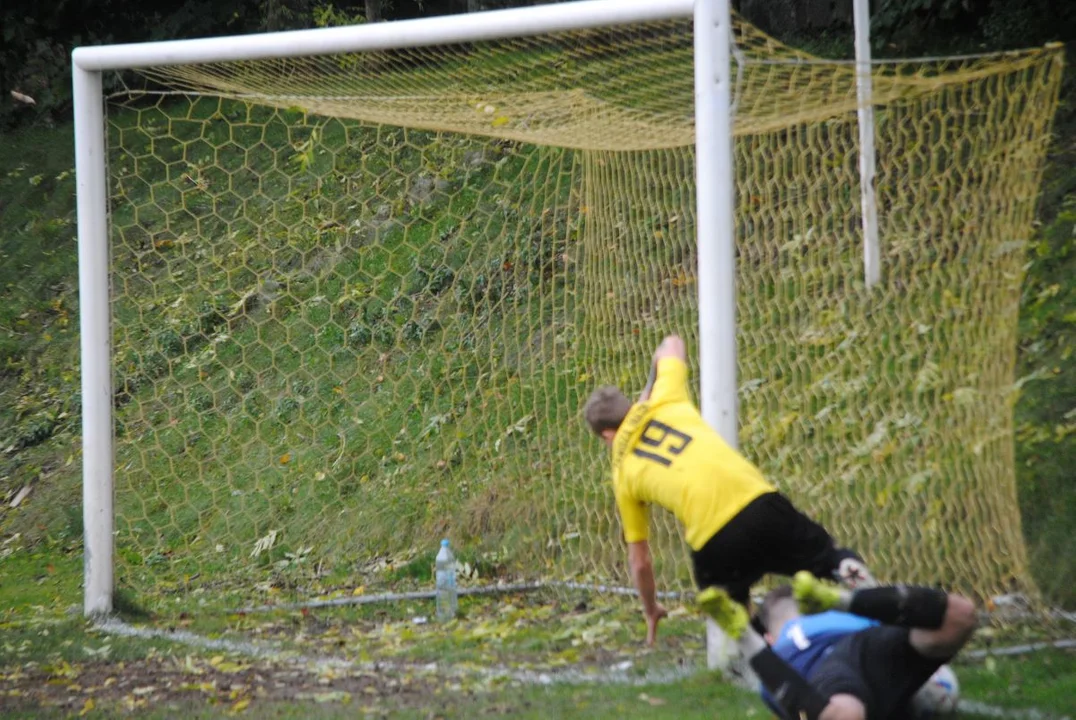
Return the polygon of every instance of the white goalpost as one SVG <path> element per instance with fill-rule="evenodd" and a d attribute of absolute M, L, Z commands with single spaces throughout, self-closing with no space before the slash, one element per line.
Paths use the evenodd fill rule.
<path fill-rule="evenodd" d="M 102 615 L 112 612 L 114 585 L 114 445 L 110 299 L 110 258 L 108 232 L 108 180 L 106 176 L 104 106 L 101 71 L 85 70 L 78 65 L 77 52 L 73 68 L 79 272 L 82 412 L 84 555 L 84 612 L 88 615 Z"/>
<path fill-rule="evenodd" d="M 736 260 L 734 212 L 735 175 L 732 148 L 732 115 L 731 14 L 729 0 L 700 0 L 696 5 L 694 18 L 697 221 L 700 346 L 700 408 L 704 418 L 732 448 L 739 448 L 736 334 Z M 731 641 L 714 621 L 707 619 L 707 664 L 711 669 L 726 668 L 735 649 Z"/>
<path fill-rule="evenodd" d="M 732 138 L 731 21 L 729 0 L 589 0 L 582 2 L 398 22 L 239 37 L 78 48 L 73 57 L 82 356 L 83 495 L 85 532 L 84 611 L 87 616 L 105 616 L 113 610 L 114 570 L 114 440 L 108 222 L 108 190 L 102 86 L 102 72 L 182 64 L 293 57 L 404 48 L 508 38 L 695 17 L 695 88 L 698 274 L 701 404 L 704 417 L 735 447 L 737 441 L 736 316 Z M 714 663 L 727 649 L 713 626 L 709 633 Z"/>
<path fill-rule="evenodd" d="M 874 112 L 872 101 L 872 74 L 870 39 L 870 0 L 854 0 L 854 22 L 858 129 L 859 133 L 859 163 L 865 283 L 868 288 L 874 287 L 881 278 L 881 259 L 879 242 L 877 201 L 875 187 L 876 177 L 875 130 Z"/>

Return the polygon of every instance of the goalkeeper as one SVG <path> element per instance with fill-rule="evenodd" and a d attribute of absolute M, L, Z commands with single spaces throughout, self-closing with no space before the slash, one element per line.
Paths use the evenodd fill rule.
<path fill-rule="evenodd" d="M 908 715 L 909 703 L 922 685 L 969 641 L 977 625 L 975 605 L 965 597 L 930 588 L 905 586 L 877 587 L 850 592 L 828 587 L 804 571 L 796 575 L 793 586 L 783 585 L 767 594 L 759 610 L 772 650 L 748 627 L 738 639 L 767 690 L 762 698 L 780 716 L 851 720 L 898 718 Z M 734 631 L 745 626 L 746 610 L 726 600 L 722 607 L 711 607 L 717 621 Z M 800 608 L 810 612 L 826 611 L 803 618 Z"/>
<path fill-rule="evenodd" d="M 758 469 L 723 441 L 703 419 L 689 397 L 685 345 L 678 336 L 667 336 L 655 352 L 649 382 L 635 405 L 617 387 L 605 386 L 594 391 L 583 408 L 587 425 L 612 449 L 613 487 L 628 548 L 630 570 L 647 618 L 647 644 L 654 643 L 659 622 L 667 613 L 658 603 L 648 541 L 648 505 L 654 503 L 674 513 L 685 529 L 685 539 L 691 548 L 696 581 L 701 589 L 721 588 L 740 604 L 747 606 L 750 586 L 770 572 L 789 576 L 804 569 L 819 577 L 837 579 L 851 588 L 875 583 L 861 559 L 851 550 L 839 548 L 825 529 L 801 513 L 763 477 Z"/>

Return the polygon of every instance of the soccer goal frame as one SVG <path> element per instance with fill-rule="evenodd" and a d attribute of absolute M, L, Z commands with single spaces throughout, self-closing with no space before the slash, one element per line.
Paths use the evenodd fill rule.
<path fill-rule="evenodd" d="M 732 151 L 732 26 L 729 0 L 587 0 L 571 3 L 387 23 L 243 36 L 78 48 L 72 53 L 77 193 L 81 348 L 84 550 L 84 614 L 101 617 L 113 611 L 114 575 L 114 429 L 106 136 L 102 73 L 159 66 L 307 56 L 407 48 L 522 37 L 657 21 L 693 18 L 696 150 L 699 349 L 701 404 L 704 417 L 732 446 L 738 445 L 734 209 L 734 171 Z M 710 664 L 719 664 L 724 651 L 716 646 L 717 627 L 710 628 Z"/>

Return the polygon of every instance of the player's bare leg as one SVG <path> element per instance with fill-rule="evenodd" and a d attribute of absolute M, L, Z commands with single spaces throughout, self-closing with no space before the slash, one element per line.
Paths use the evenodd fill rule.
<path fill-rule="evenodd" d="M 866 708 L 862 701 L 854 696 L 846 694 L 838 694 L 829 698 L 828 704 L 819 716 L 820 720 L 866 720 Z"/>
<path fill-rule="evenodd" d="M 947 605 L 942 625 L 935 630 L 916 628 L 911 631 L 908 641 L 922 656 L 936 658 L 949 658 L 955 655 L 971 638 L 977 628 L 978 620 L 975 605 L 970 599 L 951 593 L 947 597 Z"/>

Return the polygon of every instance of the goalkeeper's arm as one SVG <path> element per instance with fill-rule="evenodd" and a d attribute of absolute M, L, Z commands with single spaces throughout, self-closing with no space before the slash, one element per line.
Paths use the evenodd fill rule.
<path fill-rule="evenodd" d="M 657 367 L 660 360 L 667 357 L 675 357 L 686 363 L 686 347 L 684 341 L 677 335 L 669 335 L 663 340 L 654 353 L 648 381 L 640 397 L 640 402 L 648 400 L 657 378 Z"/>

